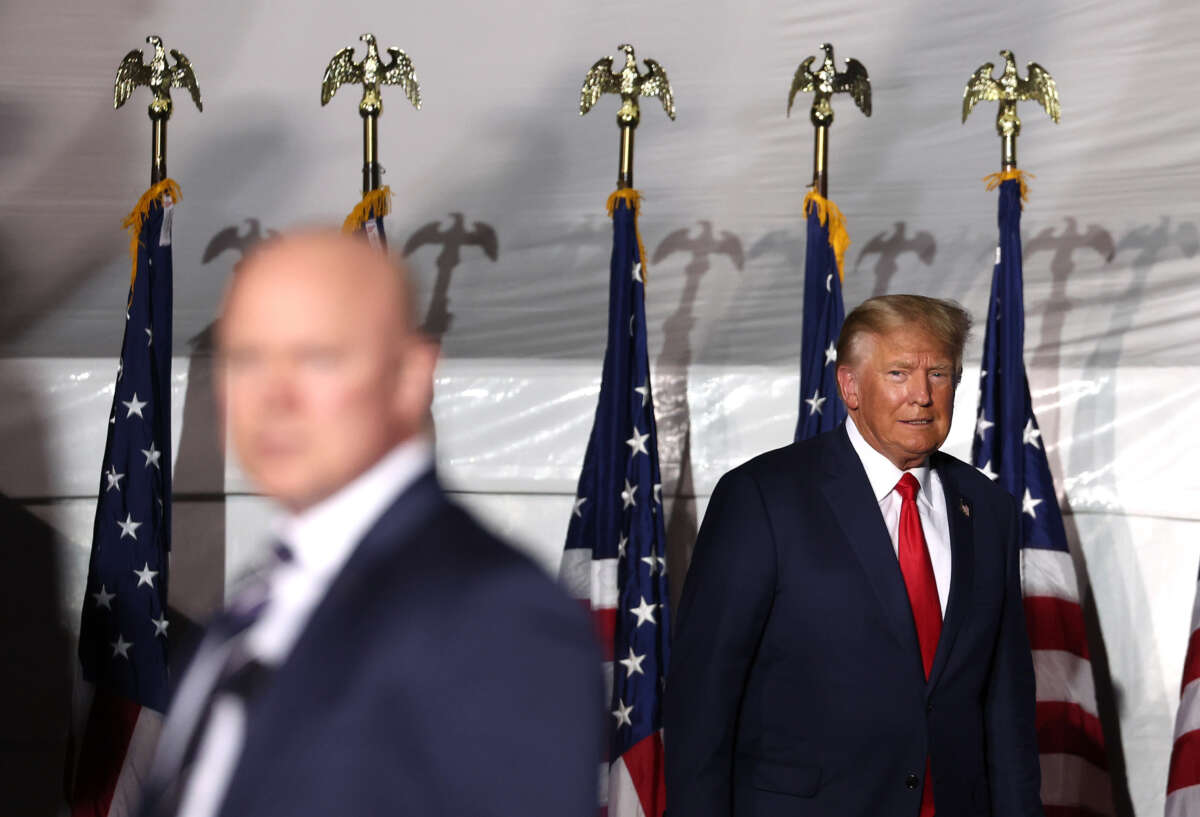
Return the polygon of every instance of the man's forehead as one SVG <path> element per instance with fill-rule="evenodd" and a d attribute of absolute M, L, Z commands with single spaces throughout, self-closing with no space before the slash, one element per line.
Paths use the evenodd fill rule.
<path fill-rule="evenodd" d="M 945 343 L 920 325 L 911 323 L 901 325 L 879 333 L 869 333 L 864 336 L 871 345 L 874 355 L 896 362 L 915 362 L 917 357 L 928 358 L 932 357 L 936 361 L 950 363 L 954 358 L 954 351 Z"/>

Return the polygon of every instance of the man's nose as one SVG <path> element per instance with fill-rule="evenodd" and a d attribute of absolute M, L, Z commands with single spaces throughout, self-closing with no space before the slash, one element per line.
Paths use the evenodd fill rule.
<path fill-rule="evenodd" d="M 931 404 L 931 388 L 927 378 L 923 377 L 914 377 L 909 380 L 910 389 L 909 398 L 914 404 L 926 406 Z"/>

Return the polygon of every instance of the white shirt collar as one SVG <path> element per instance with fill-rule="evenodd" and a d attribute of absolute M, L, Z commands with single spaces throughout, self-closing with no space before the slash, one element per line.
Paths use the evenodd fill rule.
<path fill-rule="evenodd" d="M 292 550 L 296 566 L 306 573 L 329 575 L 339 570 L 345 563 L 354 547 L 389 505 L 433 464 L 433 446 L 427 437 L 419 436 L 400 443 L 369 469 L 331 496 L 299 514 L 287 514 L 276 521 L 275 534 Z"/>
<path fill-rule="evenodd" d="M 867 442 L 851 417 L 847 417 L 845 425 L 851 444 L 863 465 L 876 500 L 881 501 L 893 490 L 904 473 L 911 473 L 918 480 L 920 487 L 917 499 L 932 508 L 931 471 L 927 459 L 925 464 L 903 471 Z"/>

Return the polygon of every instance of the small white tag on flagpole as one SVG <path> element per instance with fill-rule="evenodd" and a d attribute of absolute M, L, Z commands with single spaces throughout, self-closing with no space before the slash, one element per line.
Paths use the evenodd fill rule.
<path fill-rule="evenodd" d="M 160 237 L 159 246 L 170 246 L 172 242 L 173 212 L 173 201 L 170 195 L 163 194 L 163 218 L 160 233 Z"/>
<path fill-rule="evenodd" d="M 364 225 L 364 230 L 369 244 L 373 247 L 380 248 L 382 245 L 379 235 L 378 225 L 374 219 L 369 219 Z"/>

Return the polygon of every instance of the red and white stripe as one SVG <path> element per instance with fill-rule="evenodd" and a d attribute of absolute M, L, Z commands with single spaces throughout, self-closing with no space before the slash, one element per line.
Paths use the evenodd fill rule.
<path fill-rule="evenodd" d="M 1042 773 L 1042 799 L 1047 817 L 1104 817 L 1115 814 L 1102 728 L 1099 717 L 1076 572 L 1070 553 L 1063 551 L 1029 548 L 1022 550 L 1022 584 L 1026 621 L 1032 649 L 1037 686 L 1036 722 Z"/>
<path fill-rule="evenodd" d="M 1180 704 L 1175 722 L 1174 741 L 1170 761 L 1165 812 L 1166 817 L 1178 817 L 1200 814 L 1200 586 L 1193 609 L 1191 631 L 1182 676 Z"/>
<path fill-rule="evenodd" d="M 142 788 L 151 765 L 162 724 L 162 714 L 77 679 L 78 699 L 74 706 L 80 716 L 75 727 L 77 757 L 70 801 L 71 817 L 130 817 L 137 814 Z"/>
<path fill-rule="evenodd" d="M 643 817 L 662 814 L 665 806 L 665 790 L 661 783 L 661 771 L 663 767 L 663 742 L 661 731 L 642 740 L 615 761 L 600 764 L 599 801 L 602 812 L 610 817 Z M 591 615 L 595 632 L 602 648 L 606 700 L 611 700 L 614 672 L 614 650 L 613 646 L 618 600 L 618 558 L 594 559 L 587 549 L 566 549 L 560 569 L 560 579 L 569 594 L 584 605 Z"/>

